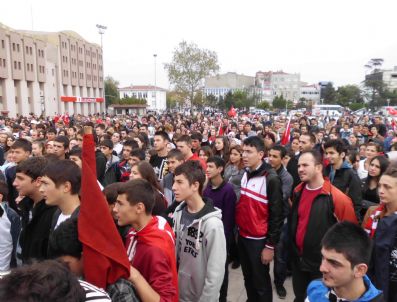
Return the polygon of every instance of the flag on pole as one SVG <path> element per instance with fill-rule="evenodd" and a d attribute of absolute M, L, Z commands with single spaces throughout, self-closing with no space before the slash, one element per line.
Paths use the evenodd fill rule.
<path fill-rule="evenodd" d="M 104 196 L 99 187 L 96 177 L 95 145 L 93 134 L 85 134 L 83 138 L 82 169 L 81 203 L 78 221 L 78 227 L 79 239 L 83 246 L 83 254 L 84 276 L 87 281 L 101 288 L 105 289 L 110 284 L 115 283 L 118 279 L 123 278 L 128 279 L 130 270 L 130 264 L 122 241 L 109 211 L 107 203 Z"/>
<path fill-rule="evenodd" d="M 291 125 L 290 126 L 291 117 L 288 121 L 287 125 L 283 134 L 281 141 L 281 145 L 284 146 L 289 143 L 290 139 Z"/>
<path fill-rule="evenodd" d="M 236 115 L 237 114 L 235 109 L 233 105 L 232 105 L 229 111 L 228 112 L 229 117 L 235 117 Z"/>

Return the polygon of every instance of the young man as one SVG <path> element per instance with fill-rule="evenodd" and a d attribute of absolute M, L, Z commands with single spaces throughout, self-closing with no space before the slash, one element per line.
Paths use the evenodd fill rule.
<path fill-rule="evenodd" d="M 163 131 L 159 131 L 155 133 L 154 138 L 154 149 L 156 152 L 156 154 L 152 155 L 149 162 L 152 166 L 157 177 L 160 182 L 163 178 L 165 173 L 165 169 L 167 158 L 167 152 L 168 154 L 167 146 L 169 142 L 169 137 L 167 133 Z"/>
<path fill-rule="evenodd" d="M 121 172 L 118 168 L 119 158 L 115 155 L 113 153 L 113 146 L 114 146 L 112 141 L 108 139 L 104 139 L 100 144 L 100 149 L 101 151 L 105 156 L 107 160 L 104 178 L 102 185 L 106 187 L 108 185 L 119 181 L 121 176 Z"/>
<path fill-rule="evenodd" d="M 32 259 L 42 260 L 47 258 L 47 248 L 53 215 L 56 211 L 56 207 L 47 205 L 46 204 L 42 194 L 39 190 L 41 182 L 42 174 L 47 164 L 46 158 L 41 157 L 32 157 L 19 164 L 16 169 L 16 177 L 13 184 L 16 189 L 23 198 L 19 205 L 22 211 L 22 230 L 19 242 L 18 257 L 25 263 Z"/>
<path fill-rule="evenodd" d="M 128 162 L 130 158 L 132 150 L 138 148 L 138 145 L 136 141 L 132 140 L 127 140 L 124 144 L 121 155 L 121 160 L 118 165 L 119 168 L 121 173 L 120 182 L 125 182 L 129 180 L 129 178 L 131 167 Z"/>
<path fill-rule="evenodd" d="M 273 259 L 274 255 L 274 249 L 278 242 L 283 222 L 283 202 L 282 187 L 280 179 L 271 166 L 262 160 L 265 150 L 264 141 L 257 136 L 252 136 L 244 140 L 243 151 L 243 162 L 246 169 L 241 182 L 241 196 L 236 208 L 236 223 L 239 229 L 238 248 L 247 296 L 249 301 L 272 301 L 272 288 L 269 270 L 270 263 Z"/>
<path fill-rule="evenodd" d="M 213 200 L 214 206 L 222 211 L 222 219 L 226 241 L 228 248 L 233 238 L 233 231 L 235 224 L 234 217 L 235 219 L 235 209 L 237 198 L 232 185 L 226 181 L 222 177 L 225 165 L 224 159 L 214 156 L 207 159 L 207 169 L 206 173 L 209 181 L 203 193 L 203 197 Z M 227 302 L 228 276 L 228 263 L 226 260 L 224 280 L 221 288 L 219 301 Z"/>
<path fill-rule="evenodd" d="M 198 155 L 192 152 L 192 143 L 191 138 L 187 135 L 183 135 L 176 141 L 177 149 L 181 151 L 184 157 L 184 160 L 187 161 L 194 160 L 199 161 L 204 171 L 206 170 L 206 165 L 205 161 L 201 159 Z"/>
<path fill-rule="evenodd" d="M 65 136 L 57 136 L 54 140 L 53 144 L 54 152 L 53 152 L 60 160 L 65 159 L 67 158 L 67 154 L 69 146 L 69 139 Z"/>
<path fill-rule="evenodd" d="M 168 172 L 166 176 L 162 179 L 160 183 L 163 188 L 164 192 L 164 197 L 166 198 L 169 208 L 175 201 L 175 196 L 172 190 L 172 188 L 174 180 L 174 172 L 176 168 L 184 162 L 184 158 L 182 153 L 178 150 L 177 149 L 173 149 L 168 153 L 167 158 L 167 164 Z M 175 210 L 176 206 L 168 213 L 169 214 L 173 214 L 174 210 Z"/>
<path fill-rule="evenodd" d="M 322 275 L 322 280 L 317 280 L 310 283 L 307 292 L 308 296 L 306 302 L 357 301 L 355 302 L 380 302 L 384 301 L 383 293 L 374 286 L 366 275 L 371 257 L 371 242 L 365 231 L 360 227 L 348 222 L 342 222 L 335 225 L 329 229 L 322 240 L 322 260 L 320 268 Z"/>
<path fill-rule="evenodd" d="M 322 171 L 323 167 L 321 156 L 317 151 L 304 151 L 299 157 L 298 170 L 299 175 L 302 182 L 294 189 L 292 200 L 292 205 L 289 223 L 290 230 L 292 277 L 293 286 L 295 297 L 295 302 L 304 302 L 306 295 L 306 290 L 309 283 L 313 280 L 321 276 L 319 269 L 321 262 L 320 242 L 322 238 L 328 229 L 337 222 L 346 220 L 357 223 L 357 220 L 351 199 L 344 194 L 338 189 L 332 185 L 328 179 L 323 177 Z"/>
<path fill-rule="evenodd" d="M 350 164 L 345 159 L 348 150 L 342 140 L 330 140 L 324 144 L 325 154 L 326 157 L 329 161 L 329 165 L 324 170 L 324 175 L 330 179 L 331 183 L 345 194 L 349 196 L 353 203 L 357 219 L 360 220 L 361 218 L 360 212 L 362 199 L 361 183 L 357 174 Z"/>
<path fill-rule="evenodd" d="M 203 137 L 201 133 L 199 132 L 195 132 L 191 134 L 192 146 L 192 152 L 198 154 L 199 150 L 200 149 Z"/>
<path fill-rule="evenodd" d="M 140 162 L 145 160 L 146 156 L 145 151 L 141 149 L 133 149 L 130 154 L 130 157 L 128 162 L 131 167 L 136 164 Z"/>
<path fill-rule="evenodd" d="M 174 228 L 177 239 L 176 248 L 176 252 L 178 267 L 179 299 L 183 302 L 192 301 L 214 302 L 219 300 L 219 292 L 224 278 L 226 257 L 226 243 L 220 210 L 215 208 L 210 201 L 204 202 L 201 196 L 205 179 L 205 174 L 198 161 L 187 161 L 175 169 L 175 179 L 173 187 L 175 195 L 175 199 L 181 203 L 176 209 L 174 215 Z"/>
<path fill-rule="evenodd" d="M 283 196 L 283 219 L 288 217 L 290 205 L 289 204 L 289 200 L 292 191 L 293 179 L 286 169 L 283 165 L 283 161 L 287 154 L 285 147 L 281 146 L 273 146 L 269 152 L 269 163 L 279 176 L 281 180 Z M 285 223 L 282 228 L 281 236 L 279 242 L 276 247 L 275 254 L 274 271 L 273 269 L 274 277 L 274 282 L 277 294 L 281 299 L 285 298 L 287 293 L 284 286 L 284 282 L 287 276 L 287 254 L 288 244 L 287 240 L 288 234 L 287 224 Z"/>
<path fill-rule="evenodd" d="M 12 157 L 15 164 L 8 167 L 5 171 L 5 175 L 9 190 L 9 194 L 7 200 L 9 203 L 10 207 L 20 214 L 19 210 L 15 201 L 19 194 L 13 185 L 15 179 L 16 173 L 16 166 L 25 160 L 28 159 L 31 154 L 32 150 L 32 144 L 28 140 L 20 138 L 16 140 L 11 147 L 10 152 Z"/>
<path fill-rule="evenodd" d="M 80 202 L 79 194 L 81 185 L 81 172 L 79 167 L 73 161 L 67 160 L 52 161 L 46 166 L 42 174 L 40 189 L 40 193 L 44 196 L 47 205 L 56 206 L 59 208 L 54 215 L 52 221 L 51 229 L 54 230 L 64 221 L 72 217 L 77 217 L 79 212 Z"/>
<path fill-rule="evenodd" d="M 129 233 L 126 246 L 128 247 L 127 252 L 132 266 L 131 271 L 130 279 L 142 301 L 178 301 L 177 274 L 176 268 L 174 235 L 172 230 L 163 217 L 151 215 L 155 202 L 155 192 L 150 183 L 142 179 L 136 179 L 120 185 L 118 198 L 114 208 L 114 212 L 120 226 L 131 225 L 132 228 Z"/>

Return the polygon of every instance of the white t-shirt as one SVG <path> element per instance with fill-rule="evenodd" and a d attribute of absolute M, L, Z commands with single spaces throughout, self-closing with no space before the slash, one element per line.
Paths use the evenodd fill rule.
<path fill-rule="evenodd" d="M 9 270 L 10 268 L 10 263 L 12 252 L 13 247 L 13 243 L 11 233 L 10 231 L 11 227 L 11 223 L 3 206 L 1 204 L 0 206 L 3 210 L 3 214 L 0 218 L 0 272 L 5 272 Z"/>
<path fill-rule="evenodd" d="M 56 229 L 61 223 L 65 221 L 71 217 L 71 215 L 65 215 L 61 213 L 58 218 L 57 222 L 54 229 Z"/>
<path fill-rule="evenodd" d="M 359 166 L 357 172 L 360 179 L 363 179 L 367 177 L 368 176 L 368 172 L 369 171 L 365 170 L 365 164 L 364 164 L 366 159 L 364 159 L 359 161 Z"/>

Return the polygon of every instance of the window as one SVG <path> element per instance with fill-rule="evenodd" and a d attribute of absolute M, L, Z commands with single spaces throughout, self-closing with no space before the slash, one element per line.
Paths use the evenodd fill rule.
<path fill-rule="evenodd" d="M 30 64 L 27 63 L 27 70 L 30 71 Z"/>
<path fill-rule="evenodd" d="M 15 43 L 12 43 L 13 52 L 14 50 L 15 52 L 16 48 Z"/>
<path fill-rule="evenodd" d="M 14 69 L 17 69 L 17 61 L 14 61 Z"/>
<path fill-rule="evenodd" d="M 6 59 L 3 59 L 3 65 L 5 68 L 6 64 Z"/>
<path fill-rule="evenodd" d="M 17 44 L 17 51 L 20 52 L 20 46 L 21 45 Z"/>
<path fill-rule="evenodd" d="M 21 62 L 18 62 L 18 69 L 21 70 Z"/>
<path fill-rule="evenodd" d="M 29 48 L 30 47 L 26 46 L 26 53 L 29 54 Z"/>
<path fill-rule="evenodd" d="M 33 64 L 31 64 L 31 70 L 33 73 Z"/>
<path fill-rule="evenodd" d="M 1 40 L 2 47 L 4 50 L 5 46 L 5 40 Z"/>
<path fill-rule="evenodd" d="M 29 47 L 29 50 L 31 56 L 32 54 L 32 47 Z"/>

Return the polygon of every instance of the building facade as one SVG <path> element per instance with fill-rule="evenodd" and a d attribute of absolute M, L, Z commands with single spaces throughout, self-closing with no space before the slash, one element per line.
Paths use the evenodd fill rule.
<path fill-rule="evenodd" d="M 130 97 L 141 99 L 145 99 L 147 103 L 147 110 L 166 110 L 166 94 L 167 90 L 156 86 L 137 86 L 131 85 L 131 86 L 120 88 L 118 90 L 120 99 Z"/>
<path fill-rule="evenodd" d="M 12 117 L 19 115 L 27 116 L 30 112 L 38 115 L 43 114 L 50 116 L 66 113 L 73 114 L 82 114 L 86 115 L 105 111 L 103 84 L 103 64 L 102 51 L 100 46 L 88 42 L 74 32 L 69 31 L 55 32 L 42 32 L 14 30 L 0 23 L 0 114 Z"/>
<path fill-rule="evenodd" d="M 397 90 L 397 66 L 393 66 L 395 67 L 393 69 L 389 69 L 379 70 L 367 75 L 366 76 L 366 80 L 376 80 L 383 81 L 384 83 L 386 88 L 391 91 Z"/>
<path fill-rule="evenodd" d="M 207 96 L 212 95 L 216 97 L 224 97 L 227 93 L 232 92 L 239 90 L 243 90 L 247 91 L 253 87 L 255 82 L 255 78 L 251 76 L 247 76 L 242 74 L 238 74 L 234 72 L 228 72 L 228 73 L 210 77 L 205 78 L 204 90 L 204 94 Z"/>
<path fill-rule="evenodd" d="M 319 103 L 320 99 L 320 86 L 316 84 L 309 85 L 307 84 L 302 84 L 300 88 L 300 97 L 312 102 L 312 104 L 316 104 Z"/>

